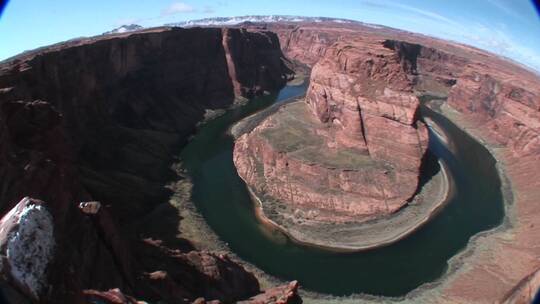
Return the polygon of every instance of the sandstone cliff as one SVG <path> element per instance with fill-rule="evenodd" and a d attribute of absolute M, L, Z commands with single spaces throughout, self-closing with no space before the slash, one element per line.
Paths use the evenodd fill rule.
<path fill-rule="evenodd" d="M 142 218 L 167 199 L 170 193 L 164 186 L 172 176 L 170 166 L 174 155 L 203 118 L 206 110 L 227 107 L 240 97 L 247 97 L 282 88 L 291 72 L 285 65 L 276 34 L 235 29 L 173 29 L 161 28 L 136 33 L 82 39 L 56 45 L 20 55 L 0 65 L 0 176 L 3 182 L 0 192 L 0 213 L 5 214 L 26 196 L 45 201 L 54 227 L 54 249 L 47 273 L 39 285 L 44 287 L 35 293 L 20 284 L 2 285 L 4 291 L 17 299 L 29 297 L 38 298 L 44 303 L 82 303 L 86 301 L 82 291 L 86 289 L 104 290 L 118 288 L 130 295 L 152 300 L 164 299 L 184 303 L 202 297 L 230 302 L 251 297 L 259 292 L 258 282 L 251 274 L 225 256 L 212 253 L 192 251 L 193 246 L 168 247 L 157 240 L 140 240 L 148 227 L 138 224 Z M 97 207 L 78 209 L 79 202 L 100 201 L 102 207 L 94 214 Z M 3 268 L 4 282 L 13 283 L 8 270 Z M 167 228 L 172 235 L 176 235 L 177 224 Z M 8 222 L 13 213 L 4 216 Z"/>
<path fill-rule="evenodd" d="M 448 104 L 459 111 L 476 119 L 482 123 L 492 138 L 502 145 L 510 148 L 516 157 L 528 157 L 540 154 L 540 87 L 537 79 L 524 77 L 526 75 L 514 75 L 505 73 L 501 71 L 497 73 L 489 72 L 477 65 L 472 65 L 464 70 L 457 83 L 448 96 Z"/>
<path fill-rule="evenodd" d="M 356 23 L 345 24 L 329 22 L 331 23 L 313 23 L 265 24 L 262 28 L 275 32 L 279 38 L 283 53 L 290 59 L 299 63 L 312 67 L 324 56 L 333 44 L 339 41 L 345 42 L 360 38 L 374 40 L 388 40 L 388 46 L 395 42 L 403 41 L 411 45 L 416 44 L 417 60 L 416 66 L 417 76 L 416 88 L 421 89 L 425 87 L 433 92 L 440 92 L 447 93 L 449 88 L 454 84 L 464 66 L 472 58 L 479 60 L 486 60 L 485 52 L 467 46 L 451 43 L 421 35 L 381 26 L 368 25 Z M 261 26 L 251 25 L 255 28 L 261 28 Z"/>
<path fill-rule="evenodd" d="M 529 71 L 495 57 L 486 56 L 483 60 L 469 60 L 462 70 L 456 84 L 449 93 L 447 104 L 442 106 L 446 114 L 484 142 L 496 156 L 501 167 L 508 176 L 512 193 L 506 193 L 506 206 L 507 218 L 501 229 L 487 238 L 477 241 L 477 246 L 483 249 L 467 259 L 468 268 L 451 280 L 444 291 L 445 295 L 461 302 L 476 302 L 481 301 L 515 303 L 528 303 L 540 288 L 540 284 L 534 271 L 538 269 L 538 261 L 540 250 L 536 244 L 540 230 L 537 224 L 540 219 L 538 204 L 540 196 L 540 182 L 538 175 L 540 168 L 540 77 Z M 472 282 L 481 282 L 474 290 L 466 290 Z"/>
<path fill-rule="evenodd" d="M 121 213 L 145 212 L 142 203 L 133 204 L 132 200 L 143 201 L 160 199 L 160 179 L 167 174 L 167 167 L 160 164 L 171 159 L 173 144 L 182 144 L 202 119 L 206 109 L 225 107 L 231 104 L 235 97 L 248 96 L 279 88 L 285 84 L 287 76 L 277 39 L 271 33 L 254 33 L 241 30 L 225 30 L 223 35 L 221 29 L 174 29 L 98 40 L 75 46 L 26 56 L 3 65 L 0 77 L 1 101 L 32 101 L 38 99 L 48 102 L 63 116 L 62 127 L 70 132 L 66 135 L 73 145 L 84 184 L 99 200 L 116 201 L 114 208 L 129 207 Z M 15 198 L 3 192 L 0 202 L 13 202 Z M 140 187 L 140 176 L 145 176 L 148 181 L 144 188 Z M 124 189 L 120 190 L 112 184 L 122 184 Z"/>
<path fill-rule="evenodd" d="M 392 41 L 357 40 L 338 41 L 325 51 L 326 55 L 313 67 L 309 87 L 305 101 L 311 113 L 307 113 L 298 106 L 287 107 L 281 113 L 270 117 L 252 132 L 239 138 L 236 144 L 234 157 L 240 176 L 259 193 L 265 193 L 287 204 L 291 204 L 303 211 L 312 213 L 314 218 L 327 221 L 358 220 L 393 213 L 402 207 L 414 194 L 418 185 L 419 168 L 427 146 L 427 129 L 418 119 L 417 110 L 420 103 L 413 91 L 417 62 L 420 46 Z M 287 114 L 295 117 L 286 118 Z M 301 122 L 295 123 L 294 118 Z"/>
<path fill-rule="evenodd" d="M 134 239 L 138 218 L 149 212 L 168 194 L 163 185 L 170 172 L 169 163 L 175 151 L 203 118 L 205 110 L 229 106 L 240 95 L 249 96 L 280 87 L 291 73 L 283 65 L 276 36 L 270 33 L 237 30 L 203 29 L 180 30 L 152 29 L 140 33 L 76 40 L 23 54 L 0 64 L 0 175 L 3 181 L 0 191 L 0 209 L 6 234 L 1 236 L 0 251 L 9 246 L 8 232 L 16 231 L 23 210 L 47 210 L 53 222 L 54 240 L 54 259 L 46 260 L 51 270 L 42 285 L 22 285 L 8 268 L 2 268 L 2 290 L 20 302 L 32 298 L 33 290 L 41 290 L 43 302 L 83 303 L 90 297 L 108 300 L 135 301 L 119 291 L 99 292 L 113 287 L 138 298 L 189 302 L 201 297 L 228 300 L 252 297 L 253 302 L 288 299 L 296 284 L 268 291 L 266 299 L 254 295 L 260 290 L 252 276 L 225 256 L 213 253 L 170 248 L 158 239 Z M 510 208 L 512 227 L 481 239 L 480 248 L 466 257 L 467 268 L 444 282 L 441 293 L 450 302 L 499 301 L 514 291 L 519 296 L 538 286 L 537 280 L 528 280 L 527 275 L 538 268 L 539 249 L 537 243 L 540 214 L 538 210 L 540 157 L 539 140 L 540 83 L 537 75 L 493 55 L 471 47 L 386 28 L 324 23 L 320 24 L 277 24 L 263 27 L 277 33 L 284 55 L 315 69 L 313 87 L 309 92 L 313 102 L 298 109 L 311 133 L 326 147 L 311 154 L 317 161 L 329 159 L 323 152 L 355 146 L 354 155 L 384 158 L 394 147 L 391 142 L 388 149 L 369 149 L 382 145 L 382 129 L 371 132 L 361 113 L 375 116 L 372 121 L 391 125 L 399 124 L 409 131 L 414 129 L 413 100 L 409 98 L 411 89 L 448 97 L 448 105 L 458 110 L 485 141 L 495 144 L 516 192 L 514 204 Z M 270 166 L 260 172 L 271 176 L 284 171 L 310 176 L 319 185 L 335 187 L 345 185 L 347 191 L 365 186 L 350 183 L 352 173 L 339 160 L 322 167 L 280 152 L 260 137 L 251 136 L 245 143 L 246 153 L 259 150 Z M 93 215 L 77 209 L 79 201 L 102 201 L 101 211 Z M 348 80 L 370 83 L 366 71 L 374 78 L 381 76 L 366 92 L 363 87 L 352 100 L 355 87 Z M 395 90 L 404 96 L 405 105 L 391 103 Z M 349 50 L 345 43 L 359 39 L 363 42 Z M 39 267 L 31 268 L 35 278 L 42 278 Z M 377 51 L 373 54 L 364 54 L 363 44 Z M 257 162 L 239 165 L 253 171 Z M 335 69 L 335 79 L 324 73 L 330 68 Z M 246 176 L 254 185 L 264 179 Z M 405 149 L 404 156 L 416 161 L 409 149 Z M 394 85 L 385 83 L 385 77 L 398 80 Z M 381 67 L 381 60 L 390 60 L 388 69 Z M 359 59 L 357 54 L 367 55 L 371 63 Z M 300 123 L 295 117 L 285 117 L 287 122 Z M 47 208 L 24 208 L 31 203 Z M 332 202 L 329 207 L 349 208 Z M 234 156 L 237 163 L 248 158 Z M 316 63 L 331 53 L 319 67 Z M 367 101 L 374 97 L 377 107 Z M 46 224 L 49 215 L 40 216 Z M 331 169 L 342 173 L 331 176 Z M 378 192 L 372 186 L 364 190 Z M 351 153 L 341 154 L 350 160 Z M 26 265 L 13 261 L 19 268 Z"/>
<path fill-rule="evenodd" d="M 512 228 L 505 228 L 468 246 L 467 270 L 445 280 L 445 287 L 440 289 L 445 298 L 458 302 L 501 301 L 524 278 L 537 268 L 540 254 L 534 241 L 540 233 L 537 223 L 540 218 L 537 206 L 540 186 L 537 176 L 540 169 L 540 154 L 538 150 L 540 135 L 538 127 L 540 108 L 540 81 L 538 75 L 515 63 L 490 53 L 468 46 L 425 36 L 377 26 L 302 23 L 304 24 L 266 24 L 264 28 L 275 31 L 279 36 L 284 54 L 311 67 L 328 53 L 335 42 L 352 40 L 356 36 L 378 40 L 406 41 L 421 46 L 416 61 L 414 88 L 418 93 L 432 95 L 447 99 L 445 114 L 450 115 L 454 121 L 464 127 L 491 147 L 508 175 L 513 191 L 514 203 L 507 206 L 508 219 Z M 533 290 L 538 288 L 538 284 L 532 281 L 527 288 Z M 472 251 L 477 245 L 485 249 Z"/>

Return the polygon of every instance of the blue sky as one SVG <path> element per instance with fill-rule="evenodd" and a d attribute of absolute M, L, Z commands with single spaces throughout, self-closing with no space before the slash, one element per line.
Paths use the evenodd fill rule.
<path fill-rule="evenodd" d="M 158 0 L 147 1 L 133 0 L 102 0 L 84 1 L 62 0 L 47 1 L 41 0 L 10 0 L 0 17 L 0 60 L 10 57 L 26 50 L 77 37 L 96 35 L 126 23 L 135 23 L 145 26 L 153 26 L 171 22 L 221 16 L 262 15 L 276 14 L 285 15 L 321 16 L 345 18 L 389 26 L 465 43 L 506 56 L 540 71 L 540 20 L 531 2 L 524 0 L 434 0 L 430 1 L 420 0 L 403 1 L 391 0 L 269 0 L 256 1 L 250 0 L 222 0 L 184 1 Z"/>

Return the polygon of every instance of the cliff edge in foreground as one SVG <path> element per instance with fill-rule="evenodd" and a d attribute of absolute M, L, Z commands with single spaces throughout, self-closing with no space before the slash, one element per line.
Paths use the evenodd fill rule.
<path fill-rule="evenodd" d="M 267 32 L 232 29 L 174 29 L 162 28 L 133 33 L 83 39 L 55 45 L 20 55 L 0 65 L 0 207 L 2 235 L 0 239 L 2 291 L 13 303 L 34 300 L 43 303 L 88 303 L 90 297 L 109 296 L 109 300 L 124 293 L 139 299 L 189 304 L 199 298 L 229 302 L 247 299 L 261 293 L 257 279 L 225 254 L 196 250 L 190 241 L 177 236 L 180 218 L 168 201 L 171 192 L 165 186 L 171 178 L 177 178 L 170 169 L 174 156 L 204 118 L 206 110 L 229 107 L 237 99 L 280 89 L 293 72 L 286 68 L 277 35 Z M 147 221 L 160 211 L 177 218 L 173 222 L 155 221 L 166 234 L 152 234 Z M 292 298 L 296 293 L 296 285 L 274 291 L 274 297 L 280 291 Z M 13 256 L 13 249 L 25 255 Z M 116 288 L 122 291 L 105 293 Z"/>

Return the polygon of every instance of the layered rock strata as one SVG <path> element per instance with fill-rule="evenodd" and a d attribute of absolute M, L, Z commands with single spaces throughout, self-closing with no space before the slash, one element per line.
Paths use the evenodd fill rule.
<path fill-rule="evenodd" d="M 328 24 L 303 23 L 299 24 L 266 24 L 264 28 L 275 31 L 280 39 L 283 51 L 286 55 L 307 65 L 312 66 L 329 51 L 334 43 L 341 40 L 346 41 L 357 36 L 375 39 L 402 40 L 421 45 L 416 66 L 417 73 L 414 87 L 417 92 L 444 98 L 448 97 L 448 102 L 443 106 L 444 114 L 488 146 L 506 173 L 512 186 L 512 193 L 506 193 L 508 200 L 514 202 L 507 205 L 507 217 L 503 226 L 487 236 L 476 239 L 465 249 L 466 255 L 458 260 L 466 265 L 465 269 L 454 272 L 443 280 L 443 285 L 438 291 L 448 302 L 496 302 L 511 299 L 516 301 L 523 294 L 522 301 L 528 301 L 540 286 L 531 279 L 519 296 L 510 296 L 520 281 L 526 281 L 532 271 L 538 268 L 538 258 L 540 254 L 534 240 L 539 234 L 537 222 L 540 218 L 536 202 L 540 196 L 537 174 L 540 170 L 540 154 L 538 150 L 538 128 L 540 105 L 540 81 L 538 75 L 524 67 L 493 54 L 469 46 L 379 26 Z M 431 299 L 427 302 L 445 302 L 441 298 Z"/>
<path fill-rule="evenodd" d="M 450 278 L 443 291 L 445 296 L 459 302 L 491 302 L 528 303 L 540 287 L 535 272 L 539 266 L 540 251 L 536 243 L 540 230 L 537 224 L 540 219 L 540 211 L 538 207 L 540 183 L 537 177 L 540 170 L 540 79 L 538 75 L 504 61 L 490 57 L 483 61 L 471 61 L 463 70 L 456 84 L 449 93 L 447 104 L 443 105 L 442 112 L 460 126 L 484 142 L 497 159 L 501 169 L 506 173 L 511 190 L 505 193 L 507 199 L 506 218 L 502 226 L 485 237 L 475 240 L 474 245 L 476 250 L 466 258 L 467 267 Z M 468 288 L 472 282 L 483 282 L 472 289 Z"/>
<path fill-rule="evenodd" d="M 188 303 L 200 297 L 228 302 L 251 298 L 260 292 L 257 280 L 241 266 L 223 254 L 195 250 L 189 240 L 177 238 L 179 217 L 172 223 L 161 222 L 161 237 L 172 239 L 164 243 L 148 231 L 152 228 L 142 223 L 158 209 L 174 215 L 179 212 L 167 204 L 170 191 L 164 186 L 174 175 L 170 168 L 174 155 L 203 118 L 206 110 L 228 107 L 237 100 L 281 88 L 290 76 L 276 34 L 233 29 L 178 29 L 158 28 L 135 33 L 79 39 L 22 54 L 0 64 L 0 160 L 0 212 L 4 217 L 1 229 L 7 232 L 12 231 L 13 217 L 23 197 L 32 197 L 31 201 L 44 201 L 54 233 L 54 249 L 48 257 L 45 269 L 32 270 L 40 284 L 17 278 L 6 266 L 1 269 L 5 276 L 0 285 L 2 291 L 12 301 L 37 300 L 41 303 L 86 303 L 85 290 L 107 290 L 117 288 L 134 297 L 152 301 L 166 300 L 177 303 Z M 2 240 L 10 247 L 9 237 Z"/>
<path fill-rule="evenodd" d="M 48 262 L 47 287 L 42 289 L 41 302 L 83 303 L 88 299 L 82 289 L 107 290 L 118 287 L 127 294 L 148 299 L 172 299 L 179 302 L 190 302 L 202 296 L 211 299 L 218 291 L 204 292 L 192 285 L 180 289 L 177 285 L 183 282 L 214 282 L 216 264 L 229 265 L 226 261 L 206 264 L 210 270 L 197 272 L 197 260 L 178 267 L 188 250 L 177 252 L 154 240 L 132 241 L 133 227 L 139 216 L 150 211 L 167 195 L 162 183 L 174 147 L 182 144 L 206 110 L 229 105 L 240 94 L 250 95 L 262 92 L 283 81 L 291 71 L 264 68 L 255 63 L 281 57 L 272 34 L 202 29 L 183 30 L 151 29 L 139 33 L 75 40 L 23 54 L 0 65 L 0 173 L 3 183 L 0 193 L 0 213 L 5 216 L 26 195 L 49 202 L 46 209 L 53 218 L 55 238 L 54 258 Z M 528 301 L 538 286 L 536 271 L 540 254 L 537 246 L 539 211 L 537 207 L 539 185 L 538 120 L 540 93 L 538 76 L 517 65 L 475 48 L 379 26 L 321 23 L 317 24 L 275 24 L 255 27 L 276 31 L 284 53 L 293 59 L 312 67 L 331 50 L 334 43 L 359 36 L 367 41 L 402 40 L 421 45 L 416 61 L 415 89 L 444 96 L 449 95 L 446 114 L 490 145 L 509 176 L 514 192 L 514 203 L 508 206 L 508 225 L 472 242 L 461 261 L 468 265 L 442 281 L 437 298 L 426 302 L 467 302 Z M 32 298 L 31 291 L 13 282 L 12 275 L 3 268 L 1 290 L 16 303 Z M 104 202 L 96 213 L 86 213 L 78 208 L 80 202 L 97 201 Z M 333 143 L 347 144 L 347 134 L 334 127 L 322 129 L 329 134 L 338 134 Z M 246 73 L 251 80 L 239 80 L 245 64 L 237 65 L 240 57 L 244 63 L 253 63 Z M 233 298 L 245 297 L 244 290 L 226 292 Z M 97 298 L 122 297 L 116 291 Z M 249 278 L 244 288 L 257 293 Z M 245 41 L 235 39 L 259 41 L 261 49 Z M 220 255 L 212 254 L 203 261 L 213 260 Z M 166 270 L 179 268 L 183 271 L 170 273 Z M 132 250 L 138 245 L 147 250 Z"/>
<path fill-rule="evenodd" d="M 538 177 L 540 170 L 540 153 L 538 149 L 540 113 L 540 80 L 538 74 L 496 55 L 465 45 L 383 27 L 348 26 L 330 25 L 334 30 L 326 31 L 327 25 L 303 24 L 287 29 L 282 25 L 276 27 L 285 54 L 301 54 L 295 57 L 308 63 L 313 59 L 296 51 L 316 44 L 309 39 L 309 35 L 326 32 L 334 41 L 350 39 L 351 27 L 356 29 L 354 35 L 392 40 L 402 40 L 421 45 L 417 62 L 417 71 L 415 89 L 420 92 L 448 98 L 443 107 L 443 114 L 487 145 L 508 177 L 512 192 L 507 194 L 506 219 L 502 227 L 470 243 L 458 263 L 464 265 L 443 280 L 436 299 L 429 298 L 427 302 L 491 303 L 505 301 L 523 303 L 529 302 L 540 286 L 534 274 L 538 267 L 539 251 L 535 241 L 540 233 L 537 223 L 540 219 L 540 214 L 537 203 L 540 197 Z M 300 39 L 287 39 L 301 33 L 302 28 L 305 36 Z M 331 45 L 321 46 L 319 53 L 325 54 Z M 287 48 L 284 41 L 291 41 Z"/>
<path fill-rule="evenodd" d="M 419 168 L 427 146 L 427 129 L 417 116 L 419 102 L 413 91 L 417 52 L 411 44 L 391 44 L 387 42 L 357 40 L 350 42 L 337 42 L 313 68 L 305 105 L 298 104 L 272 115 L 250 133 L 239 138 L 235 144 L 234 159 L 239 174 L 257 193 L 266 194 L 284 203 L 298 207 L 299 212 L 310 213 L 309 217 L 327 221 L 351 221 L 365 219 L 393 213 L 403 207 L 414 194 L 418 185 Z"/>
<path fill-rule="evenodd" d="M 2 65 L 0 79 L 2 103 L 24 100 L 28 102 L 39 99 L 47 102 L 63 116 L 62 127 L 69 131 L 68 137 L 74 148 L 82 177 L 87 188 L 96 195 L 97 200 L 116 202 L 114 208 L 124 208 L 120 215 L 145 212 L 142 201 L 162 199 L 164 193 L 158 180 L 169 174 L 167 166 L 159 165 L 172 158 L 172 147 L 183 144 L 198 122 L 202 120 L 206 109 L 225 107 L 233 103 L 235 97 L 250 96 L 279 88 L 285 84 L 288 72 L 285 68 L 276 35 L 269 33 L 257 33 L 236 29 L 193 29 L 187 30 L 173 29 L 106 38 L 81 42 L 73 46 L 27 54 Z M 1 202 L 17 200 L 9 193 L 0 193 Z M 142 175 L 150 182 L 145 187 L 140 187 Z M 119 190 L 117 184 L 122 184 L 125 190 Z"/>
<path fill-rule="evenodd" d="M 321 23 L 279 23 L 260 25 L 252 25 L 253 28 L 261 28 L 271 30 L 278 35 L 283 52 L 289 59 L 312 68 L 319 60 L 325 56 L 333 44 L 339 41 L 347 42 L 361 37 L 365 40 L 389 40 L 387 44 L 398 43 L 405 40 L 410 44 L 417 44 L 416 76 L 415 89 L 425 91 L 441 95 L 446 95 L 468 62 L 472 59 L 478 61 L 495 59 L 496 65 L 504 64 L 507 69 L 515 69 L 514 65 L 497 60 L 492 56 L 486 56 L 485 52 L 468 46 L 452 43 L 422 35 L 412 33 L 377 25 L 371 25 L 359 23 L 349 23 L 345 24 L 329 22 Z"/>

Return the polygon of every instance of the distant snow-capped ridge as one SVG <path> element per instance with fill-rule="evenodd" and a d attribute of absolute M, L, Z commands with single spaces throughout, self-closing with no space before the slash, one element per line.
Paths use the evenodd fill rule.
<path fill-rule="evenodd" d="M 338 18 L 318 17 L 312 17 L 290 16 L 280 15 L 260 16 L 255 15 L 251 16 L 225 17 L 208 18 L 196 20 L 192 20 L 166 24 L 166 26 L 181 27 L 208 26 L 212 26 L 235 25 L 247 22 L 260 23 L 289 22 L 325 22 L 348 23 L 359 23 L 356 21 Z"/>
<path fill-rule="evenodd" d="M 135 24 L 131 24 L 129 25 L 123 25 L 110 31 L 103 33 L 105 35 L 109 34 L 113 34 L 129 32 L 138 30 L 143 29 L 143 27 L 139 25 Z"/>
<path fill-rule="evenodd" d="M 198 26 L 202 27 L 223 26 L 232 26 L 247 23 L 275 23 L 280 22 L 289 23 L 312 22 L 316 23 L 325 22 L 330 22 L 346 24 L 360 24 L 364 26 L 375 28 L 382 28 L 382 26 L 362 22 L 358 21 L 340 18 L 318 17 L 289 16 L 287 15 L 251 15 L 249 16 L 227 17 L 218 17 L 184 21 L 166 24 L 164 26 L 189 28 Z M 136 31 L 145 28 L 136 24 L 131 24 L 129 25 L 123 25 L 110 31 L 103 33 L 105 35 L 122 33 Z"/>

